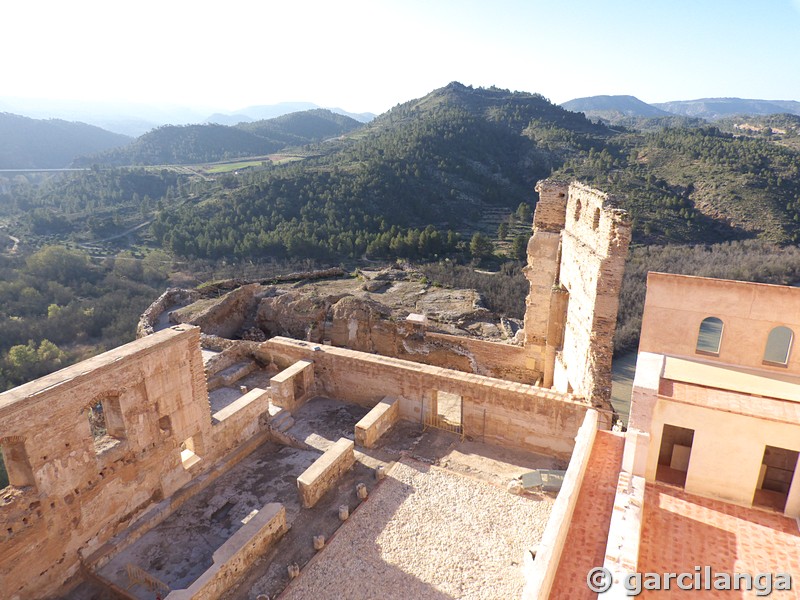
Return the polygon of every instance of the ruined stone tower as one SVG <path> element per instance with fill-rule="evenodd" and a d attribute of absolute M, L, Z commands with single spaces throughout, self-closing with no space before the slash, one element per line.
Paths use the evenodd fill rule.
<path fill-rule="evenodd" d="M 540 197 L 535 211 L 532 236 L 528 246 L 528 264 L 524 272 L 531 285 L 527 299 L 524 326 L 526 347 L 541 347 L 543 355 L 542 385 L 585 397 L 595 404 L 608 402 L 611 391 L 611 363 L 619 294 L 631 232 L 631 226 L 626 213 L 616 207 L 613 197 L 579 183 L 568 183 L 555 180 L 542 180 L 536 187 Z"/>

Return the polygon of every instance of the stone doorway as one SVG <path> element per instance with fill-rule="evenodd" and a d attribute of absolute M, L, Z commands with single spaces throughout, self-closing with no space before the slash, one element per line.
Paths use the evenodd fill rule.
<path fill-rule="evenodd" d="M 440 390 L 434 390 L 431 407 L 427 410 L 423 407 L 424 428 L 432 427 L 461 435 L 463 437 L 464 433 L 463 426 L 463 399 L 460 395 Z"/>

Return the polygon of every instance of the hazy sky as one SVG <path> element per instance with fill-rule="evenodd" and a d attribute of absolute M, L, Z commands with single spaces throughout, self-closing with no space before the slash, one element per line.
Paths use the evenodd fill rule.
<path fill-rule="evenodd" d="M 647 102 L 727 96 L 800 100 L 800 0 L 300 0 L 217 2 L 170 0 L 124 2 L 112 0 L 8 1 L 0 14 L 0 96 L 158 103 L 233 110 L 250 105 L 306 100 L 324 106 L 378 113 L 453 81 L 541 93 L 556 102 L 597 94 L 632 94 Z"/>

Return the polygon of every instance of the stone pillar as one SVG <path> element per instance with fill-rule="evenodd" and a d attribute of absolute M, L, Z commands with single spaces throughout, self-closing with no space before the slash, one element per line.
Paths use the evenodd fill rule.
<path fill-rule="evenodd" d="M 526 299 L 526 309 L 524 327 L 526 344 L 545 345 L 547 337 L 550 299 L 554 285 L 558 282 L 560 257 L 561 233 L 565 222 L 568 184 L 564 182 L 545 180 L 538 183 L 536 189 L 539 194 L 539 200 L 535 210 L 533 224 L 533 234 L 529 242 L 527 252 L 527 266 L 523 269 L 530 284 L 529 294 Z"/>

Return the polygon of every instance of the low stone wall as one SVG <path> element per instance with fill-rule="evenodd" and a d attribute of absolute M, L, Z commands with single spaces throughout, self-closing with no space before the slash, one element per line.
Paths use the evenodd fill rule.
<path fill-rule="evenodd" d="M 570 527 L 572 517 L 586 470 L 597 430 L 598 416 L 597 411 L 589 410 L 575 440 L 575 448 L 560 491 L 553 505 L 547 525 L 538 547 L 535 560 L 529 552 L 525 553 L 523 569 L 525 573 L 526 583 L 523 593 L 523 600 L 548 600 Z"/>
<path fill-rule="evenodd" d="M 311 397 L 314 391 L 314 374 L 313 363 L 307 360 L 298 360 L 270 379 L 270 384 L 273 404 L 292 412 L 304 404 L 307 399 Z"/>
<path fill-rule="evenodd" d="M 360 446 L 367 448 L 372 448 L 378 439 L 396 423 L 399 418 L 400 412 L 400 402 L 395 398 L 385 397 L 362 418 L 355 426 L 355 443 Z"/>
<path fill-rule="evenodd" d="M 205 370 L 210 381 L 217 374 L 238 362 L 253 359 L 255 350 L 259 343 L 246 341 L 233 341 L 217 354 L 205 362 Z"/>
<path fill-rule="evenodd" d="M 451 364 L 460 357 L 464 364 L 458 370 L 520 383 L 535 384 L 541 376 L 544 366 L 544 347 L 529 342 L 525 347 L 501 342 L 495 342 L 463 336 L 458 336 L 426 331 L 420 343 L 410 339 L 404 340 L 401 351 L 397 357 L 440 366 Z M 436 362 L 436 351 L 442 355 L 441 365 Z"/>
<path fill-rule="evenodd" d="M 222 387 L 231 387 L 239 380 L 249 375 L 259 367 L 252 359 L 246 359 L 237 361 L 226 367 L 215 375 L 208 378 L 208 391 L 211 392 Z"/>
<path fill-rule="evenodd" d="M 622 581 L 625 575 L 638 572 L 638 561 L 643 519 L 645 488 L 645 481 L 643 477 L 637 477 L 623 471 L 619 477 L 607 542 L 605 558 L 603 566 L 611 573 L 615 582 Z M 603 596 L 609 599 L 630 597 L 623 586 L 615 585 Z"/>
<path fill-rule="evenodd" d="M 154 327 L 159 318 L 169 307 L 197 300 L 198 294 L 193 291 L 175 288 L 169 288 L 150 305 L 140 317 L 137 327 L 137 339 L 154 333 Z"/>
<path fill-rule="evenodd" d="M 247 568 L 266 553 L 272 545 L 280 539 L 287 531 L 285 507 L 278 503 L 271 503 L 266 505 L 249 521 L 219 548 L 213 553 L 213 565 L 202 574 L 189 588 L 171 591 L 164 600 L 216 600 L 231 588 Z"/>
<path fill-rule="evenodd" d="M 262 430 L 262 415 L 268 414 L 270 398 L 269 392 L 256 387 L 229 405 L 212 415 L 212 428 L 217 448 L 223 452 L 231 451 L 250 439 Z"/>
<path fill-rule="evenodd" d="M 337 398 L 372 408 L 385 396 L 400 397 L 400 418 L 422 423 L 424 413 L 430 415 L 436 406 L 438 391 L 461 396 L 464 434 L 482 441 L 542 453 L 568 461 L 573 451 L 575 437 L 587 411 L 591 406 L 584 400 L 543 388 L 352 350 L 276 337 L 260 345 L 256 353 L 261 362 L 273 361 L 279 364 L 290 364 L 298 360 L 313 361 L 316 393 L 333 398 Z M 604 414 L 600 418 L 602 428 L 610 428 L 610 418 Z"/>
<path fill-rule="evenodd" d="M 335 443 L 297 478 L 297 483 L 301 501 L 305 508 L 312 508 L 327 491 L 332 488 L 343 473 L 352 467 L 355 462 L 354 447 L 354 442 L 345 438 L 341 438 Z"/>

